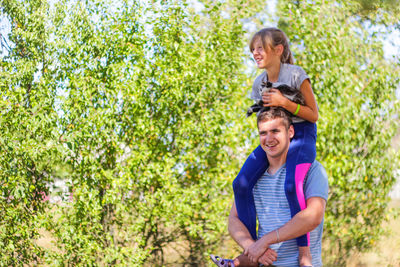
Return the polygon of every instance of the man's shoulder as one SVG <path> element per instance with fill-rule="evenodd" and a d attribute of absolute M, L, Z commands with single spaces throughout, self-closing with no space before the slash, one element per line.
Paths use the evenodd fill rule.
<path fill-rule="evenodd" d="M 311 165 L 310 170 L 310 171 L 314 169 L 324 170 L 325 172 L 325 169 L 321 163 L 319 161 L 315 160 L 314 161 Z"/>
<path fill-rule="evenodd" d="M 308 174 L 308 179 L 319 179 L 328 180 L 328 177 L 326 171 L 324 167 L 319 161 L 315 160 L 314 161 L 311 165 Z"/>
<path fill-rule="evenodd" d="M 307 198 L 315 196 L 321 197 L 327 200 L 328 196 L 329 186 L 327 173 L 326 173 L 325 169 L 321 163 L 316 160 L 312 163 L 305 181 L 305 189 Z"/>

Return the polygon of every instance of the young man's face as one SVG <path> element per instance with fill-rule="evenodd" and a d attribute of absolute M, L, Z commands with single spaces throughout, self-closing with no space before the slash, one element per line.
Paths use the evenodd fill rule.
<path fill-rule="evenodd" d="M 272 159 L 273 158 L 279 159 L 281 157 L 286 157 L 288 149 L 290 144 L 290 140 L 294 135 L 294 129 L 292 125 L 288 128 L 282 118 L 277 118 L 262 122 L 259 122 L 258 126 L 260 139 L 260 143 L 263 149 L 266 153 L 268 158 Z"/>

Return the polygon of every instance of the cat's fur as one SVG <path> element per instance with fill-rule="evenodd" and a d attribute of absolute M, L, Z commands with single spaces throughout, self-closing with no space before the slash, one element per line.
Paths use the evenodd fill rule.
<path fill-rule="evenodd" d="M 300 91 L 293 88 L 287 85 L 283 84 L 273 88 L 280 90 L 279 91 L 285 96 L 289 96 L 293 99 L 290 101 L 292 101 L 298 104 L 303 105 L 305 104 L 304 98 Z M 263 107 L 263 103 L 264 104 L 262 100 L 259 100 L 247 110 L 247 118 L 255 112 L 259 112 Z M 261 84 L 262 92 L 268 91 L 272 88 L 272 83 L 263 81 Z"/>

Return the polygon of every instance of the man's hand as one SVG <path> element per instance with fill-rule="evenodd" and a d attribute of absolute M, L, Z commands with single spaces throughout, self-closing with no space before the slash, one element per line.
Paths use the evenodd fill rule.
<path fill-rule="evenodd" d="M 268 248 L 264 254 L 259 258 L 258 262 L 266 266 L 272 265 L 274 261 L 278 260 L 277 259 L 277 252 L 270 248 Z"/>
<path fill-rule="evenodd" d="M 260 239 L 259 240 L 255 242 L 247 248 L 245 249 L 244 254 L 245 255 L 248 257 L 251 262 L 258 262 L 259 258 L 267 251 L 268 247 L 263 241 L 264 240 Z"/>

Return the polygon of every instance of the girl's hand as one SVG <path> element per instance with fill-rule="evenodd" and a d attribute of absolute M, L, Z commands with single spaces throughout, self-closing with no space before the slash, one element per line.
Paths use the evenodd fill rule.
<path fill-rule="evenodd" d="M 286 103 L 288 100 L 286 97 L 284 97 L 280 91 L 274 88 L 273 88 L 266 92 L 262 95 L 263 106 L 267 107 L 276 106 L 284 107 Z"/>

